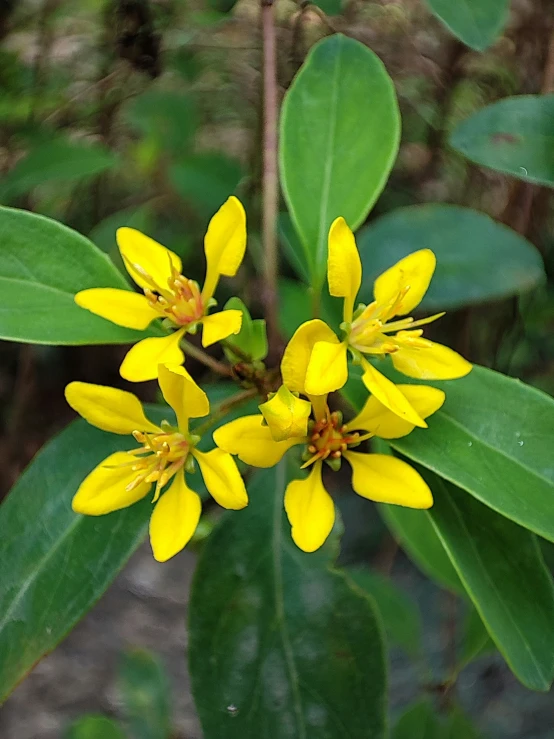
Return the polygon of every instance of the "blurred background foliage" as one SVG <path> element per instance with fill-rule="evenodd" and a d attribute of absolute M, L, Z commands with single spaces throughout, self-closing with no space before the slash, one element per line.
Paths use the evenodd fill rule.
<path fill-rule="evenodd" d="M 261 316 L 259 266 L 261 147 L 261 46 L 258 5 L 254 0 L 0 0 L 0 203 L 48 215 L 82 232 L 119 264 L 114 231 L 124 225 L 138 228 L 182 255 L 185 275 L 198 279 L 204 270 L 202 240 L 209 219 L 231 192 L 243 199 L 248 215 L 249 242 L 247 263 L 232 285 L 221 285 L 221 305 L 233 292 L 240 295 L 255 317 Z M 434 333 L 472 360 L 554 393 L 554 211 L 551 191 L 471 163 L 448 145 L 456 125 L 484 106 L 509 95 L 554 91 L 554 14 L 549 0 L 513 0 L 506 29 L 486 52 L 473 51 L 451 35 L 420 0 L 321 0 L 313 4 L 277 0 L 279 87 L 283 95 L 314 42 L 338 30 L 367 44 L 382 58 L 395 83 L 403 121 L 400 156 L 359 242 L 363 252 L 388 245 L 373 220 L 403 206 L 443 203 L 474 208 L 507 225 L 537 246 L 549 279 L 522 295 L 451 310 Z M 479 619 L 449 593 L 441 593 L 406 560 L 368 504 L 337 490 L 348 535 L 342 539 L 341 563 L 357 568 L 351 576 L 378 601 L 392 648 L 392 694 L 396 713 L 407 711 L 394 727 L 394 738 L 415 737 L 402 727 L 421 727 L 420 736 L 468 739 L 479 734 L 452 704 L 448 681 L 478 656 L 482 660 L 458 690 L 493 737 L 551 737 L 554 715 L 548 696 L 530 695 L 518 687 L 497 658 Z M 2 493 L 6 492 L 37 449 L 72 417 L 63 400 L 63 385 L 75 379 L 122 386 L 116 371 L 126 347 L 46 347 L 1 343 L 0 373 Z M 282 254 L 281 318 L 285 334 L 309 311 L 309 297 L 299 278 L 303 268 L 294 257 L 294 236 L 286 212 L 279 223 Z M 87 718 L 67 731 L 72 739 L 95 739 L 94 726 L 117 737 L 126 735 L 120 726 L 106 727 L 107 718 Z M 129 706 L 137 707 L 133 670 L 139 670 L 134 655 L 122 668 Z M 447 721 L 439 721 L 413 686 L 418 684 L 449 713 Z M 471 222 L 452 229 L 450 237 L 472 244 Z M 505 266 L 501 261 L 483 265 L 483 279 L 495 279 Z M 15 693 L 9 726 L 16 726 L 25 702 Z M 152 385 L 137 390 L 149 401 L 155 397 Z M 65 716 L 62 699 L 58 696 L 50 708 Z M 139 737 L 170 736 L 166 723 L 160 734 L 131 733 Z M 415 249 L 425 245 L 426 232 L 418 233 Z M 33 675 L 21 690 L 33 691 Z M 397 231 L 402 232 L 401 218 L 393 215 Z M 551 566 L 554 562 L 551 548 L 544 548 Z M 427 623 L 423 631 L 417 600 Z M 59 736 L 47 728 L 39 736 Z M 374 571 L 359 568 L 371 561 Z M 197 377 L 205 370 L 192 364 Z"/>

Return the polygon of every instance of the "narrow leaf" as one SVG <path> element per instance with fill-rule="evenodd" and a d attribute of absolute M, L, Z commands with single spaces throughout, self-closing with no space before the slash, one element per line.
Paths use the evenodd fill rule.
<path fill-rule="evenodd" d="M 171 734 L 170 701 L 170 686 L 167 676 L 159 659 L 154 655 L 144 650 L 134 649 L 124 653 L 119 673 L 119 679 L 125 705 L 126 721 L 133 739 L 169 739 Z"/>
<path fill-rule="evenodd" d="M 535 537 L 529 532 L 488 508 L 463 491 L 428 472 L 422 471 L 434 494 L 434 506 L 422 516 L 428 515 L 460 578 L 493 639 L 514 673 L 522 683 L 531 689 L 548 691 L 554 677 L 554 589 L 551 576 L 546 569 Z"/>
<path fill-rule="evenodd" d="M 293 544 L 282 506 L 287 471 L 282 465 L 257 475 L 250 489 L 250 504 L 243 512 L 227 514 L 207 542 L 197 566 L 190 603 L 190 666 L 194 696 L 206 739 L 238 739 L 246 736 L 286 739 L 347 736 L 352 739 L 381 739 L 385 732 L 385 671 L 382 638 L 371 601 L 349 585 L 344 576 L 330 568 L 335 553 L 331 544 L 313 554 L 304 554 Z"/>
<path fill-rule="evenodd" d="M 398 720 L 394 727 L 391 735 L 391 739 L 440 739 L 440 726 L 439 721 L 431 705 L 428 701 L 423 700 L 408 707 Z"/>
<path fill-rule="evenodd" d="M 127 739 L 124 733 L 117 722 L 104 716 L 91 714 L 83 716 L 75 721 L 64 734 L 64 739 Z"/>

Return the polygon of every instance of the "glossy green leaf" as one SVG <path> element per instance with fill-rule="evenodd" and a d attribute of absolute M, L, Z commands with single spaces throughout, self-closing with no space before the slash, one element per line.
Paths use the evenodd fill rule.
<path fill-rule="evenodd" d="M 391 739 L 442 739 L 440 734 L 441 728 L 439 721 L 430 703 L 426 700 L 422 700 L 408 707 L 397 721 L 391 733 Z"/>
<path fill-rule="evenodd" d="M 124 653 L 119 672 L 119 681 L 124 703 L 125 718 L 131 735 L 134 739 L 168 739 L 171 735 L 170 698 L 170 684 L 160 660 L 153 654 L 141 649 L 133 649 Z"/>
<path fill-rule="evenodd" d="M 83 716 L 74 722 L 64 734 L 64 739 L 127 739 L 123 731 L 117 722 L 104 716 L 91 714 Z"/>
<path fill-rule="evenodd" d="M 343 216 L 351 228 L 355 229 L 362 223 L 384 186 L 397 153 L 400 133 L 400 121 L 394 86 L 381 61 L 369 48 L 355 40 L 336 33 L 314 46 L 285 96 L 280 122 L 280 160 L 281 180 L 288 209 L 304 250 L 312 286 L 320 290 L 325 279 L 329 227 L 336 217 Z"/>
<path fill-rule="evenodd" d="M 148 498 L 127 509 L 99 517 L 86 517 L 71 512 L 71 500 L 82 480 L 100 461 L 114 451 L 129 448 L 129 438 L 103 432 L 92 427 L 82 419 L 69 426 L 42 449 L 18 481 L 0 507 L 0 557 L 3 573 L 0 583 L 0 701 L 29 672 L 38 660 L 52 649 L 101 596 L 125 562 L 144 537 L 151 506 Z"/>
<path fill-rule="evenodd" d="M 144 337 L 145 333 L 122 328 L 75 305 L 74 294 L 80 290 L 93 287 L 111 287 L 125 289 L 128 285 L 123 277 L 105 255 L 85 237 L 55 221 L 26 211 L 0 207 L 0 337 L 9 340 L 46 344 L 86 344 L 129 343 Z"/>
<path fill-rule="evenodd" d="M 291 219 L 288 213 L 284 212 L 279 214 L 278 221 L 278 227 L 279 239 L 282 246 L 285 257 L 296 274 L 300 279 L 308 285 L 310 284 L 310 268 L 307 255 L 297 234 Z"/>
<path fill-rule="evenodd" d="M 250 489 L 250 504 L 243 512 L 227 514 L 206 543 L 197 567 L 190 600 L 189 651 L 193 692 L 206 739 L 240 739 L 250 737 L 289 739 L 333 739 L 344 735 L 352 739 L 381 739 L 385 732 L 385 671 L 382 638 L 372 602 L 357 589 L 352 588 L 345 577 L 330 567 L 336 552 L 336 540 L 315 553 L 306 555 L 293 544 L 283 508 L 286 469 L 282 463 L 277 467 L 256 475 Z"/>
<path fill-rule="evenodd" d="M 523 95 L 503 99 L 480 110 L 458 125 L 452 133 L 449 142 L 451 146 L 473 162 L 530 182 L 554 187 L 554 135 L 552 125 L 554 114 L 554 95 Z"/>
<path fill-rule="evenodd" d="M 339 326 L 342 319 L 341 304 L 337 299 L 330 297 L 328 293 L 324 292 L 319 296 L 320 300 L 314 300 L 314 290 L 294 280 L 283 278 L 279 282 L 279 323 L 284 336 L 288 339 L 302 323 L 318 315 L 333 328 L 338 331 Z"/>
<path fill-rule="evenodd" d="M 519 680 L 531 689 L 548 691 L 554 677 L 554 588 L 551 575 L 547 571 L 535 537 L 531 533 L 496 513 L 465 492 L 427 471 L 421 471 L 435 495 L 433 508 L 419 514 L 429 517 L 463 584 L 498 648 Z"/>
<path fill-rule="evenodd" d="M 422 651 L 422 627 L 420 613 L 415 603 L 388 579 L 367 569 L 348 567 L 346 572 L 350 580 L 372 597 L 380 613 L 387 637 L 390 643 L 403 648 L 411 657 L 417 657 Z"/>
<path fill-rule="evenodd" d="M 433 580 L 445 588 L 459 594 L 464 594 L 464 589 L 448 556 L 430 521 L 426 516 L 422 516 L 420 511 L 403 507 L 385 504 L 377 506 L 387 525 L 401 545 L 420 569 Z"/>
<path fill-rule="evenodd" d="M 419 463 L 462 488 L 498 512 L 547 539 L 554 541 L 554 470 L 552 464 L 552 430 L 554 426 L 554 398 L 517 380 L 476 365 L 470 374 L 462 379 L 444 382 L 433 381 L 428 384 L 444 389 L 446 396 L 445 405 L 428 420 L 429 428 L 424 430 L 417 429 L 404 438 L 389 441 L 391 446 L 410 459 Z M 352 378 L 344 393 L 345 397 L 357 407 L 367 395 L 359 378 Z M 381 366 L 396 381 L 408 381 L 403 376 L 385 367 Z"/>
<path fill-rule="evenodd" d="M 24 194 L 39 185 L 53 181 L 77 181 L 96 175 L 113 167 L 118 160 L 115 154 L 99 144 L 94 144 L 60 138 L 38 144 L 22 159 L 15 166 L 3 179 L 0 189 L 0 198 L 4 203 L 8 199 Z"/>
<path fill-rule="evenodd" d="M 436 270 L 428 290 L 421 304 L 421 309 L 438 310 L 498 299 L 526 291 L 545 278 L 542 259 L 537 249 L 517 233 L 483 213 L 461 206 L 432 204 L 399 208 L 373 222 L 359 231 L 357 239 L 363 266 L 363 281 L 359 299 L 367 304 L 373 300 L 373 281 L 383 272 L 405 256 L 423 248 L 430 248 L 437 257 Z"/>
<path fill-rule="evenodd" d="M 468 46 L 479 51 L 483 51 L 493 43 L 504 27 L 508 19 L 509 0 L 447 0 L 426 0 L 432 11 L 447 27 L 453 34 Z"/>

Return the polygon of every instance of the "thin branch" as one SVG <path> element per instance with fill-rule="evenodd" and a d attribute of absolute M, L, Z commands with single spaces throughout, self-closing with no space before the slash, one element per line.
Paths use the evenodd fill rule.
<path fill-rule="evenodd" d="M 241 406 L 258 395 L 257 388 L 250 388 L 240 392 L 224 401 L 217 406 L 206 421 L 194 429 L 193 432 L 201 436 L 214 425 L 223 418 L 233 409 Z"/>
<path fill-rule="evenodd" d="M 181 339 L 181 346 L 184 352 L 209 368 L 218 374 L 223 376 L 230 377 L 232 373 L 231 368 L 216 359 L 199 347 L 184 339 Z"/>
<path fill-rule="evenodd" d="M 262 192 L 263 197 L 262 220 L 262 231 L 264 254 L 264 298 L 269 344 L 273 351 L 280 344 L 278 321 L 278 298 L 277 289 L 278 267 L 277 233 L 278 195 L 277 142 L 277 122 L 278 112 L 275 27 L 273 0 L 261 0 L 263 53 L 263 169 Z"/>

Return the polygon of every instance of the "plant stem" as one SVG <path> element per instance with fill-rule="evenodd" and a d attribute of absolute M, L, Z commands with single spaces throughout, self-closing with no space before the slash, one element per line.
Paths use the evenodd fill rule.
<path fill-rule="evenodd" d="M 277 87 L 275 28 L 273 0 L 261 0 L 263 57 L 263 128 L 262 231 L 264 254 L 264 298 L 269 344 L 273 350 L 279 343 L 277 278 L 278 279 L 277 225 L 278 205 L 277 136 L 277 120 L 278 112 Z"/>
<path fill-rule="evenodd" d="M 239 407 L 258 395 L 257 388 L 250 388 L 240 392 L 219 404 L 210 415 L 208 419 L 199 426 L 192 430 L 201 437 L 207 430 L 224 417 L 234 408 Z"/>
<path fill-rule="evenodd" d="M 181 346 L 184 352 L 211 369 L 218 374 L 224 376 L 229 377 L 232 373 L 230 367 L 216 359 L 199 347 L 184 339 L 181 339 Z"/>

